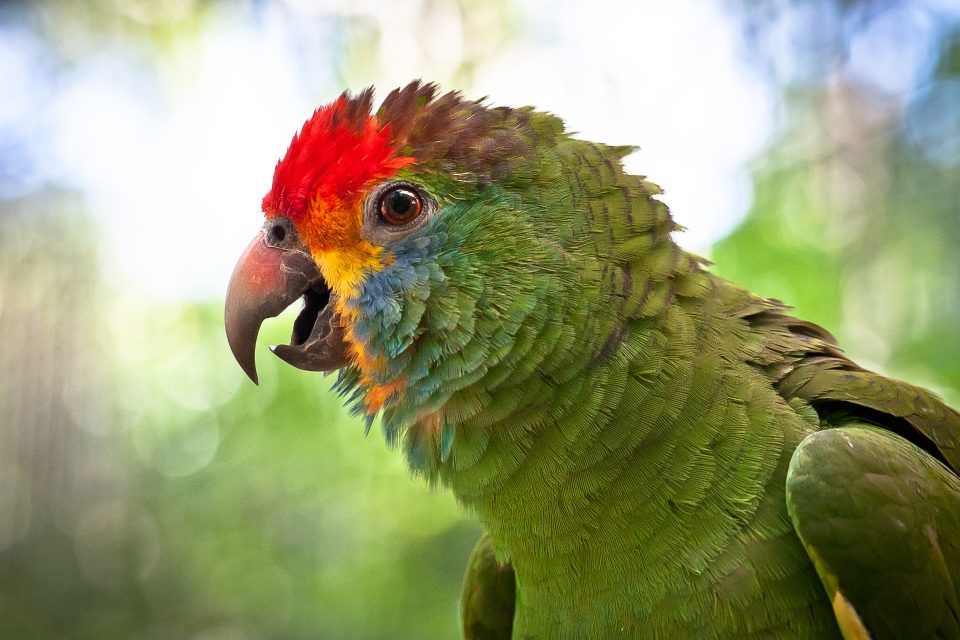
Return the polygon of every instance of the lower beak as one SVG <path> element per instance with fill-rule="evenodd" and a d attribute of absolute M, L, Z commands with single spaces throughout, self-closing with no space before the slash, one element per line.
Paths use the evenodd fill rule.
<path fill-rule="evenodd" d="M 346 365 L 349 361 L 339 317 L 335 311 L 334 296 L 324 281 L 312 256 L 302 247 L 284 248 L 269 245 L 262 230 L 243 253 L 230 279 L 225 304 L 225 329 L 229 345 L 239 365 L 254 383 L 258 382 L 255 360 L 256 339 L 263 321 L 278 314 L 300 298 L 304 300 L 304 308 L 295 322 L 290 344 L 272 348 L 275 354 L 292 365 L 302 369 L 317 371 L 330 371 Z"/>

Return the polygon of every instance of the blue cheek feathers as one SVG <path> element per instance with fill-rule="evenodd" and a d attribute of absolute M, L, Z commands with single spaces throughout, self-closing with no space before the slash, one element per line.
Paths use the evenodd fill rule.
<path fill-rule="evenodd" d="M 428 340 L 420 341 L 415 349 L 410 348 L 425 330 L 423 324 L 432 295 L 436 296 L 435 305 L 448 287 L 442 265 L 452 254 L 440 250 L 448 236 L 435 220 L 415 234 L 401 240 L 387 248 L 392 261 L 379 272 L 369 273 L 362 285 L 358 296 L 344 302 L 356 315 L 354 335 L 363 342 L 367 353 L 372 357 L 381 359 L 385 366 L 373 374 L 374 383 L 384 385 L 402 376 L 411 383 L 404 391 L 416 396 L 408 398 L 415 403 L 427 392 L 427 388 L 419 389 L 416 383 L 429 376 L 429 366 L 442 355 L 440 346 Z M 366 391 L 361 387 L 359 371 L 352 366 L 341 370 L 334 388 L 345 398 L 353 414 L 367 415 L 363 400 Z M 369 430 L 373 416 L 367 416 Z"/>

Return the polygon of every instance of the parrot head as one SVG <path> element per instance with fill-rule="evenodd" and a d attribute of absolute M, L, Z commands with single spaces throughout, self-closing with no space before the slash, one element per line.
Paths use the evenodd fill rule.
<path fill-rule="evenodd" d="M 315 371 L 338 371 L 338 390 L 350 396 L 356 412 L 383 416 L 385 429 L 397 431 L 414 421 L 462 422 L 488 405 L 496 390 L 536 370 L 541 376 L 562 375 L 587 365 L 614 336 L 618 310 L 603 299 L 601 289 L 624 286 L 622 271 L 607 270 L 601 255 L 616 234 L 600 217 L 614 217 L 602 199 L 648 188 L 627 183 L 618 160 L 633 148 L 595 145 L 570 139 L 559 118 L 527 108 L 490 107 L 454 92 L 438 95 L 435 85 L 416 82 L 390 93 L 376 112 L 372 111 L 372 90 L 343 95 L 309 117 L 276 166 L 271 187 L 262 203 L 266 223 L 240 258 L 229 284 L 224 321 L 229 344 L 241 368 L 256 383 L 255 344 L 261 323 L 301 299 L 304 307 L 294 322 L 290 343 L 273 347 L 274 354 L 295 367 Z M 638 210 L 620 217 L 636 226 L 650 221 Z M 650 199 L 661 214 L 657 220 L 671 224 L 664 205 Z"/>

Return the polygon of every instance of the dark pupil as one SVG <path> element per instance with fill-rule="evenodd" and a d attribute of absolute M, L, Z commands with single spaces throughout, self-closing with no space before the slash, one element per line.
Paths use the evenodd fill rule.
<path fill-rule="evenodd" d="M 392 193 L 389 197 L 389 205 L 390 211 L 399 217 L 403 217 L 408 214 L 413 206 L 412 196 L 407 192 L 398 190 Z"/>

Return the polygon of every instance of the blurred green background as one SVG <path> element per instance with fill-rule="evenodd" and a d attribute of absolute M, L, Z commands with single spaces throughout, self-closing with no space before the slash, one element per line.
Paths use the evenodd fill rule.
<path fill-rule="evenodd" d="M 401 457 L 343 413 L 324 378 L 281 366 L 260 347 L 261 387 L 252 387 L 232 360 L 222 332 L 222 297 L 234 261 L 259 224 L 259 201 L 290 136 L 312 109 L 343 90 L 377 84 L 380 94 L 417 76 L 502 104 L 533 104 L 558 113 L 585 138 L 642 145 L 628 166 L 662 184 L 678 219 L 689 228 L 679 242 L 715 260 L 717 272 L 796 306 L 799 314 L 827 325 L 862 364 L 934 389 L 960 407 L 960 4 L 955 0 L 669 0 L 629 3 L 558 0 L 243 1 L 155 0 L 0 2 L 0 3 L 0 638 L 253 640 L 273 638 L 451 638 L 457 635 L 457 602 L 463 565 L 480 529 L 448 496 L 409 477 Z M 286 315 L 268 324 L 264 342 L 282 342 L 292 320 Z"/>

